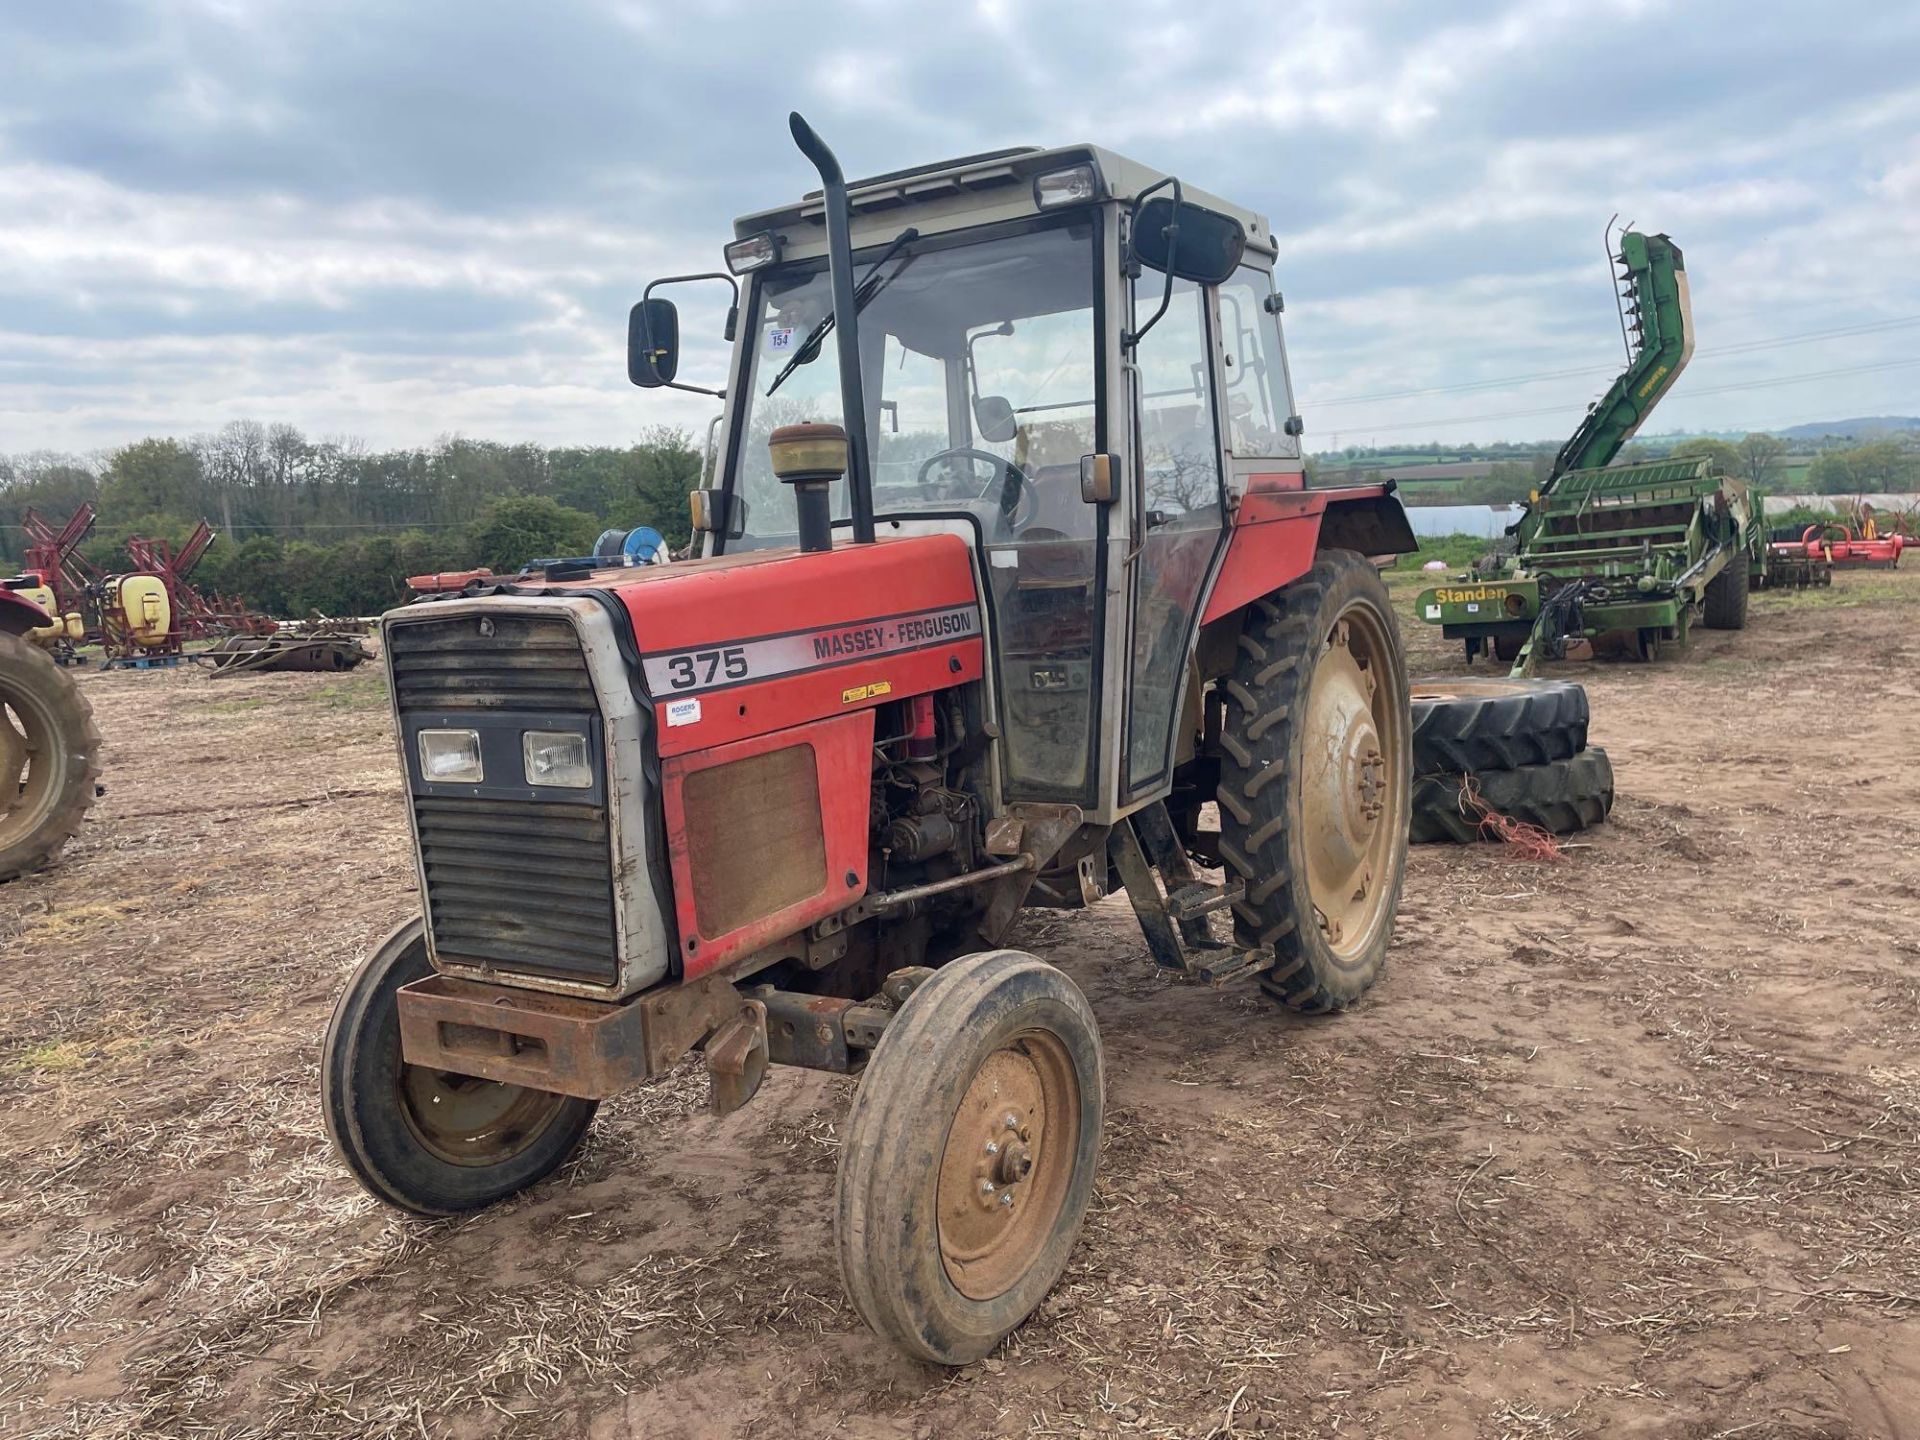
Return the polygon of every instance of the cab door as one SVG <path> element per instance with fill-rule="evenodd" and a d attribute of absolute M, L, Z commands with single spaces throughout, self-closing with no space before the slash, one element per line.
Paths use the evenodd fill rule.
<path fill-rule="evenodd" d="M 1175 278 L 1166 312 L 1135 347 L 1132 360 L 1129 464 L 1133 472 L 1135 505 L 1130 595 L 1130 658 L 1125 696 L 1120 788 L 1123 804 L 1167 787 L 1174 766 L 1186 675 L 1203 598 L 1225 535 L 1224 448 L 1220 432 L 1216 386 L 1216 329 L 1211 288 Z M 1132 311 L 1141 320 L 1158 308 L 1166 277 L 1148 265 L 1132 285 Z"/>

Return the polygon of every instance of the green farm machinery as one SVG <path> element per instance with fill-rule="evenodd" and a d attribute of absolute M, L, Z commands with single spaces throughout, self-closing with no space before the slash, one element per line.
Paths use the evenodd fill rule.
<path fill-rule="evenodd" d="M 1618 290 L 1629 364 L 1556 456 L 1548 475 L 1512 529 L 1514 552 L 1422 592 L 1416 600 L 1418 617 L 1464 643 L 1468 660 L 1489 650 L 1518 676 L 1530 675 L 1540 658 L 1562 658 L 1572 643 L 1590 641 L 1594 651 L 1652 660 L 1664 642 L 1683 643 L 1696 615 L 1710 628 L 1742 628 L 1750 589 L 1764 584 L 1768 555 L 1759 494 L 1737 479 L 1716 473 L 1711 458 L 1700 456 L 1610 465 L 1685 368 L 1693 347 L 1686 275 L 1681 250 L 1666 237 L 1627 230 L 1620 237 Z"/>

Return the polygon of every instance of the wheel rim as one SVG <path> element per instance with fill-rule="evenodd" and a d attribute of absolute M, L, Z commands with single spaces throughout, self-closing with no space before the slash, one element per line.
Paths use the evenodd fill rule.
<path fill-rule="evenodd" d="M 1407 749 L 1406 709 L 1387 621 L 1372 607 L 1356 600 L 1341 613 L 1327 635 L 1309 689 L 1303 734 L 1302 803 L 1308 888 L 1318 926 L 1336 958 L 1343 963 L 1365 959 L 1381 926 L 1391 923 L 1396 854 L 1408 831 L 1407 788 L 1402 770 Z"/>
<path fill-rule="evenodd" d="M 42 697 L 29 688 L 0 682 L 0 849 L 28 838 L 45 820 L 58 800 L 60 778 L 68 768 L 68 741 Z"/>
<path fill-rule="evenodd" d="M 558 1113 L 566 1096 L 402 1063 L 398 1082 L 400 1112 L 413 1136 L 428 1152 L 449 1164 L 474 1167 L 496 1165 L 513 1158 L 537 1140 Z"/>
<path fill-rule="evenodd" d="M 1010 1289 L 1034 1266 L 1052 1236 L 1070 1184 L 1078 1153 L 1081 1103 L 1079 1077 L 1064 1043 L 1049 1031 L 1024 1031 L 988 1057 L 976 1073 L 951 1121 L 937 1181 L 938 1233 L 943 1265 L 949 1280 L 962 1295 L 977 1301 L 990 1300 Z"/>

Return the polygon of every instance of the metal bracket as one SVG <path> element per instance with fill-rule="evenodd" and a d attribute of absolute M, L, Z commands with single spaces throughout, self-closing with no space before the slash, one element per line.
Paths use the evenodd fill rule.
<path fill-rule="evenodd" d="M 1037 874 L 1081 828 L 1084 818 L 1079 806 L 1068 804 L 1023 804 L 1008 807 L 1007 813 L 995 821 L 997 827 L 1016 821 L 1020 827 L 1020 854 L 1031 859 L 1030 866 L 995 882 L 986 913 L 977 928 L 989 944 L 997 944 L 1007 933 Z"/>
<path fill-rule="evenodd" d="M 717 1117 L 729 1114 L 745 1105 L 756 1093 L 765 1076 L 769 1060 L 766 1005 L 757 1000 L 747 1000 L 736 1015 L 720 1027 L 704 1046 L 711 1085 L 710 1109 Z"/>

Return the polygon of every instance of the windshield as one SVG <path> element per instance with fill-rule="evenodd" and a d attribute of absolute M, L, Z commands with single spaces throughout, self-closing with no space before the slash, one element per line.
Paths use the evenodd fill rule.
<path fill-rule="evenodd" d="M 857 278 L 881 282 L 858 318 L 876 514 L 957 509 L 977 514 L 990 542 L 1042 530 L 1054 535 L 1091 534 L 1092 509 L 1078 500 L 1078 459 L 1095 450 L 1095 335 L 1092 228 L 1084 219 L 984 239 L 909 241 L 874 268 L 879 250 L 855 263 Z M 771 270 L 760 283 L 749 340 L 753 351 L 733 472 L 734 534 L 727 548 L 793 543 L 796 527 L 793 495 L 772 474 L 766 440 L 774 427 L 804 421 L 842 422 L 836 340 L 829 334 L 808 359 L 807 340 L 832 309 L 825 261 L 809 261 Z M 849 512 L 845 481 L 833 486 L 833 515 L 844 520 Z"/>

